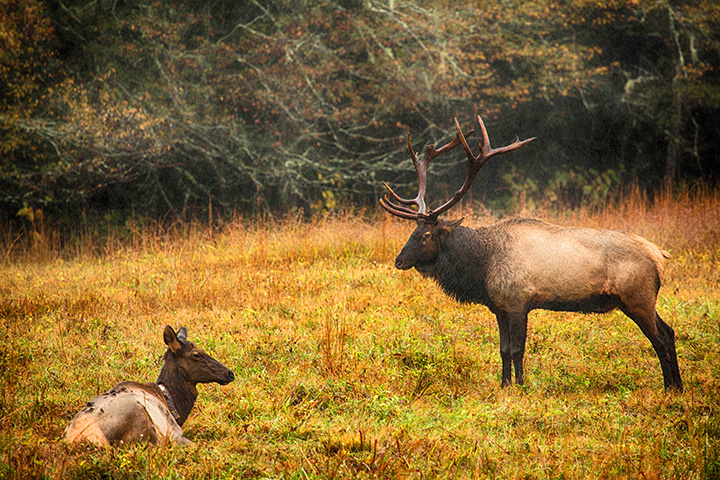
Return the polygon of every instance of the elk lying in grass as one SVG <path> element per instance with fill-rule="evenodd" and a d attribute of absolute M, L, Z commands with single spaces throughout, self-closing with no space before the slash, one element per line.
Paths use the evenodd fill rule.
<path fill-rule="evenodd" d="M 414 151 L 408 134 L 408 149 L 418 175 L 419 191 L 416 199 L 408 200 L 400 197 L 385 183 L 393 202 L 387 195 L 379 201 L 390 214 L 417 222 L 417 226 L 396 259 L 395 266 L 404 270 L 414 268 L 423 275 L 434 279 L 446 293 L 459 301 L 486 305 L 496 317 L 499 329 L 503 387 L 511 384 L 511 364 L 514 368 L 516 384 L 523 384 L 523 361 L 526 339 L 528 313 L 534 309 L 603 313 L 618 308 L 634 321 L 651 343 L 659 359 L 666 389 L 683 390 L 678 366 L 673 329 L 661 319 L 655 308 L 663 267 L 663 257 L 670 256 L 650 242 L 634 234 L 595 229 L 563 227 L 533 219 L 513 218 L 490 226 L 473 229 L 460 226 L 461 221 L 446 221 L 438 217 L 457 203 L 470 187 L 477 173 L 490 157 L 520 148 L 535 139 L 520 141 L 492 150 L 482 118 L 478 117 L 481 133 L 479 155 L 473 156 L 466 139 L 473 131 L 463 134 L 456 119 L 457 138 L 436 151 L 433 145 L 428 146 L 421 160 Z M 428 212 L 424 199 L 428 163 L 438 155 L 451 150 L 460 144 L 464 147 L 469 165 L 465 182 L 449 201 Z"/>
<path fill-rule="evenodd" d="M 169 325 L 164 328 L 164 340 L 168 348 L 164 356 L 164 363 L 156 383 L 141 383 L 130 381 L 122 381 L 107 392 L 90 400 L 66 428 L 64 436 L 69 443 L 89 442 L 98 445 L 115 445 L 132 442 L 146 442 L 164 445 L 172 443 L 185 444 L 189 442 L 184 436 L 181 428 L 193 407 L 197 397 L 197 384 L 215 382 L 225 386 L 235 379 L 232 371 L 187 340 L 187 330 L 183 327 L 176 333 Z"/>

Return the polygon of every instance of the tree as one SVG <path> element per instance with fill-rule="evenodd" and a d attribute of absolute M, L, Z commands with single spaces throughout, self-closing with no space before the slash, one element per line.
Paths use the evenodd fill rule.
<path fill-rule="evenodd" d="M 706 176 L 708 163 L 717 157 L 714 140 L 719 132 L 714 121 L 708 121 L 708 115 L 717 118 L 717 111 L 720 106 L 720 88 L 718 67 L 720 63 L 720 4 L 706 1 L 694 2 L 644 1 L 612 3 L 596 10 L 594 24 L 605 31 L 605 38 L 600 38 L 609 62 L 615 62 L 622 73 L 624 82 L 622 100 L 628 107 L 630 116 L 654 129 L 667 144 L 663 170 L 665 183 L 671 186 L 675 182 L 682 164 L 684 172 L 695 171 L 695 175 Z"/>
<path fill-rule="evenodd" d="M 493 2 L 458 1 L 450 5 L 434 0 L 342 0 L 306 2 L 252 0 L 207 2 L 140 0 L 121 2 L 13 0 L 0 19 L 11 46 L 0 60 L 3 93 L 1 145 L 3 149 L 2 204 L 9 218 L 26 204 L 69 215 L 80 210 L 132 209 L 158 217 L 203 214 L 210 205 L 221 214 L 236 210 L 319 211 L 346 202 L 374 202 L 381 193 L 381 178 L 399 186 L 415 184 L 405 148 L 407 132 L 411 132 L 418 150 L 425 143 L 446 141 L 453 136 L 453 116 L 470 125 L 479 112 L 498 140 L 523 135 L 540 137 L 522 156 L 491 164 L 477 183 L 490 197 L 523 191 L 536 197 L 586 200 L 585 191 L 613 191 L 608 185 L 625 181 L 623 175 L 654 178 L 660 150 L 670 178 L 673 170 L 697 176 L 707 172 L 717 146 L 718 90 L 718 7 L 707 1 L 678 4 L 645 0 L 626 2 L 612 0 Z M 453 190 L 465 160 L 459 155 L 432 164 L 433 189 Z"/>
<path fill-rule="evenodd" d="M 0 41 L 3 45 L 0 55 L 0 190 L 0 201 L 20 206 L 42 188 L 40 184 L 44 157 L 48 156 L 47 146 L 24 128 L 24 120 L 41 112 L 44 105 L 44 89 L 52 77 L 55 68 L 51 45 L 54 38 L 53 28 L 40 3 L 34 0 L 6 0 L 0 3 Z"/>

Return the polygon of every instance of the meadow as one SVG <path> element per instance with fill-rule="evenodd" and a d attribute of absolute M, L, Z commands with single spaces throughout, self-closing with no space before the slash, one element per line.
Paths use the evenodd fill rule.
<path fill-rule="evenodd" d="M 338 214 L 312 220 L 235 220 L 218 228 L 193 223 L 164 226 L 131 221 L 121 229 L 86 228 L 72 242 L 61 242 L 48 228 L 32 227 L 20 238 L 4 232 L 0 249 L 0 478 L 140 479 L 151 478 L 565 478 L 720 479 L 720 194 L 709 189 L 649 199 L 637 193 L 616 204 L 570 211 L 550 209 L 528 213 L 557 223 L 634 231 L 671 252 L 657 305 L 661 316 L 675 329 L 684 394 L 664 394 L 659 363 L 651 346 L 633 322 L 618 311 L 599 316 L 536 311 L 530 315 L 524 387 L 500 388 L 499 338 L 494 318 L 484 306 L 458 304 L 413 270 L 402 273 L 392 265 L 414 224 L 374 212 Z M 162 331 L 165 324 L 188 328 L 189 338 L 236 372 L 236 380 L 227 386 L 199 385 L 199 399 L 184 428 L 191 446 L 167 448 L 138 445 L 109 448 L 71 446 L 62 441 L 63 428 L 86 401 L 122 380 L 155 381 L 164 349 Z M 478 226 L 497 220 L 489 212 L 464 208 L 465 225 Z"/>

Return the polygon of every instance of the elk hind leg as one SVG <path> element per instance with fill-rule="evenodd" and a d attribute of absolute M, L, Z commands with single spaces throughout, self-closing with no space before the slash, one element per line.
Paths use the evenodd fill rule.
<path fill-rule="evenodd" d="M 669 326 L 660 318 L 655 309 L 653 303 L 652 308 L 631 309 L 626 307 L 622 309 L 624 313 L 634 321 L 640 328 L 643 333 L 650 341 L 658 357 L 663 375 L 665 390 L 675 390 L 682 391 L 683 387 L 681 382 L 675 349 L 674 333 L 673 329 Z"/>
<path fill-rule="evenodd" d="M 671 381 L 669 387 L 666 383 L 666 388 L 674 389 L 680 392 L 684 391 L 678 363 L 675 344 L 675 334 L 673 329 L 663 321 L 657 312 L 655 313 L 657 329 L 664 342 L 667 347 Z"/>

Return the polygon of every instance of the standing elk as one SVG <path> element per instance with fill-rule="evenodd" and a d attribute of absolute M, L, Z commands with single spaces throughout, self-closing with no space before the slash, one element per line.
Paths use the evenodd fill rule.
<path fill-rule="evenodd" d="M 606 230 L 557 226 L 537 219 L 513 218 L 489 226 L 473 229 L 460 226 L 462 220 L 447 221 L 438 217 L 455 205 L 469 189 L 478 171 L 492 156 L 516 150 L 535 139 L 520 140 L 499 149 L 492 149 L 482 119 L 478 116 L 481 133 L 479 155 L 473 155 L 466 139 L 474 130 L 464 134 L 455 118 L 457 137 L 439 150 L 430 144 L 420 160 L 414 151 L 408 134 L 408 149 L 418 176 L 419 190 L 417 197 L 411 200 L 401 198 L 384 182 L 389 194 L 380 199 L 381 204 L 390 214 L 417 222 L 417 226 L 396 259 L 395 268 L 406 270 L 414 267 L 421 275 L 433 278 L 445 293 L 459 301 L 486 305 L 496 317 L 499 329 L 502 366 L 502 386 L 511 385 L 511 364 L 514 368 L 516 384 L 523 384 L 523 361 L 527 332 L 528 313 L 534 309 L 591 313 L 604 313 L 618 308 L 636 323 L 651 343 L 659 359 L 666 390 L 683 390 L 676 354 L 674 332 L 659 316 L 655 307 L 663 269 L 663 260 L 670 255 L 648 241 L 634 234 Z M 460 145 L 464 147 L 468 161 L 468 171 L 462 187 L 443 205 L 428 211 L 424 200 L 428 163 L 437 156 Z"/>
<path fill-rule="evenodd" d="M 88 442 L 101 446 L 137 442 L 145 442 L 164 445 L 174 443 L 182 445 L 190 442 L 183 436 L 182 427 L 195 403 L 198 393 L 196 383 L 218 383 L 224 386 L 235 379 L 232 371 L 187 340 L 187 332 L 184 326 L 176 333 L 169 324 L 164 330 L 164 341 L 168 348 L 163 358 L 164 363 L 156 383 L 142 383 L 130 381 L 120 382 L 107 392 L 90 400 L 73 419 L 65 430 L 64 436 L 67 441 L 74 444 Z"/>

